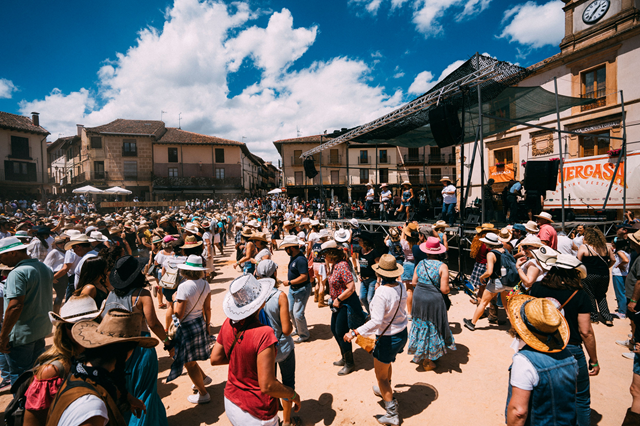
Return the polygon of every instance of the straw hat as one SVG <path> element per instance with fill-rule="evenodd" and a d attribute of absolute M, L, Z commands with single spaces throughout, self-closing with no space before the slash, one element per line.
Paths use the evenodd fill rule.
<path fill-rule="evenodd" d="M 282 248 L 291 247 L 293 246 L 298 247 L 302 244 L 304 244 L 305 243 L 300 240 L 299 240 L 297 236 L 293 235 L 286 235 L 283 240 L 279 245 L 278 248 Z"/>
<path fill-rule="evenodd" d="M 504 243 L 508 243 L 510 242 L 512 238 L 512 234 L 511 230 L 505 227 L 505 228 L 500 229 L 498 236 L 499 241 L 503 242 Z"/>
<path fill-rule="evenodd" d="M 231 284 L 223 302 L 223 311 L 228 318 L 233 321 L 240 321 L 252 315 L 262 307 L 275 283 L 275 280 L 266 278 L 259 281 L 251 274 L 246 274 L 235 279 Z"/>
<path fill-rule="evenodd" d="M 390 254 L 383 254 L 380 258 L 379 262 L 371 267 L 378 275 L 383 277 L 390 278 L 396 278 L 402 275 L 404 271 L 404 269 L 398 265 L 394 256 Z"/>
<path fill-rule="evenodd" d="M 438 220 L 433 226 L 434 229 L 446 228 L 448 225 L 446 221 L 442 220 Z"/>
<path fill-rule="evenodd" d="M 95 239 L 87 237 L 87 235 L 83 234 L 77 234 L 79 235 L 74 235 L 70 237 L 70 241 L 69 242 L 65 244 L 64 249 L 66 250 L 70 250 L 74 245 L 91 243 L 96 241 Z M 0 248 L 0 252 L 1 254 L 1 250 Z M 2 241 L 1 239 L 0 242 Z"/>
<path fill-rule="evenodd" d="M 105 315 L 100 324 L 93 321 L 83 321 L 76 323 L 73 327 L 71 332 L 74 339 L 79 345 L 85 348 L 99 348 L 113 343 L 130 342 L 137 342 L 141 347 L 146 348 L 154 347 L 160 342 L 156 339 L 151 337 L 141 337 L 142 313 L 134 313 L 123 310 L 115 309 L 110 311 Z"/>
<path fill-rule="evenodd" d="M 518 247 L 523 246 L 540 247 L 543 245 L 542 241 L 536 236 L 532 234 L 528 234 L 518 245 Z"/>
<path fill-rule="evenodd" d="M 554 223 L 554 222 L 550 213 L 546 212 L 542 212 L 538 215 L 534 215 L 534 217 L 548 221 L 550 223 Z"/>
<path fill-rule="evenodd" d="M 528 232 L 537 234 L 539 231 L 539 229 L 536 222 L 534 221 L 529 221 L 525 224 L 525 228 Z"/>
<path fill-rule="evenodd" d="M 545 298 L 537 298 L 526 295 L 519 295 L 511 297 L 507 309 L 509 309 L 513 327 L 523 341 L 529 346 L 537 351 L 547 353 L 554 353 L 559 352 L 565 348 L 569 340 L 569 328 L 566 320 L 561 313 L 553 303 Z"/>
<path fill-rule="evenodd" d="M 334 239 L 335 241 L 340 243 L 347 242 L 351 236 L 351 231 L 347 229 L 341 228 L 338 231 L 334 232 Z"/>
<path fill-rule="evenodd" d="M 4 254 L 9 252 L 27 249 L 27 245 L 23 244 L 18 238 L 14 237 L 7 237 L 0 240 L 0 254 Z"/>
<path fill-rule="evenodd" d="M 184 228 L 184 230 L 192 234 L 198 234 L 199 232 L 197 225 L 193 223 L 187 223 Z"/>
<path fill-rule="evenodd" d="M 52 311 L 48 313 L 50 321 L 54 325 L 65 323 L 76 323 L 85 320 L 93 320 L 101 315 L 103 309 L 106 301 L 103 301 L 102 307 L 99 310 L 94 299 L 89 295 L 81 295 L 77 296 L 71 296 L 67 301 L 60 309 L 60 313 L 58 314 Z"/>
<path fill-rule="evenodd" d="M 640 231 L 636 231 L 635 233 L 631 234 L 629 232 L 628 237 L 632 242 L 633 242 L 638 245 L 640 245 Z"/>
<path fill-rule="evenodd" d="M 393 227 L 389 229 L 389 236 L 392 241 L 396 242 L 400 240 L 400 233 L 396 227 Z"/>
<path fill-rule="evenodd" d="M 250 227 L 246 226 L 242 229 L 241 235 L 244 237 L 250 237 L 252 236 L 254 231 Z"/>
<path fill-rule="evenodd" d="M 416 223 L 412 222 L 411 222 L 404 227 L 402 231 L 405 236 L 411 237 L 411 234 L 414 232 L 418 232 L 418 226 Z"/>
<path fill-rule="evenodd" d="M 479 233 L 485 231 L 491 231 L 495 230 L 495 228 L 493 224 L 489 223 L 484 223 L 480 226 L 475 228 L 476 232 Z"/>
<path fill-rule="evenodd" d="M 198 247 L 202 245 L 202 241 L 197 241 L 196 237 L 193 235 L 188 235 L 185 239 L 183 245 L 179 248 L 188 249 Z"/>
<path fill-rule="evenodd" d="M 368 187 L 373 187 L 373 186 L 370 182 L 365 185 Z"/>
<path fill-rule="evenodd" d="M 157 236 L 157 235 L 153 237 L 151 241 L 152 244 L 157 244 L 162 243 L 163 239 L 159 236 Z"/>
<path fill-rule="evenodd" d="M 234 228 L 238 229 L 242 229 L 243 228 L 243 224 L 241 222 L 237 222 L 236 224 L 235 222 Z"/>
<path fill-rule="evenodd" d="M 451 183 L 452 181 L 448 176 L 444 176 L 444 177 L 440 179 L 440 182 L 447 181 Z"/>
<path fill-rule="evenodd" d="M 265 233 L 261 232 L 254 232 L 249 239 L 249 240 L 254 241 L 262 241 L 266 243 L 268 243 Z"/>
<path fill-rule="evenodd" d="M 420 244 L 419 249 L 423 252 L 427 254 L 432 254 L 432 255 L 444 253 L 446 251 L 446 247 L 442 244 L 441 244 L 439 239 L 435 237 L 428 237 L 424 243 Z"/>
<path fill-rule="evenodd" d="M 406 186 L 404 185 L 411 186 L 412 186 L 411 182 L 407 180 L 405 181 L 403 181 L 401 185 L 402 186 Z"/>
<path fill-rule="evenodd" d="M 501 242 L 496 234 L 492 232 L 488 232 L 483 238 L 479 238 L 481 239 L 479 240 L 487 245 L 496 246 L 502 246 L 502 242 Z"/>
<path fill-rule="evenodd" d="M 283 224 L 283 227 L 290 226 L 294 224 L 291 221 L 287 220 L 285 220 Z"/>
<path fill-rule="evenodd" d="M 189 255 L 185 263 L 177 265 L 178 269 L 184 270 L 199 271 L 206 271 L 207 269 L 203 262 L 202 257 L 197 255 Z"/>
<path fill-rule="evenodd" d="M 574 269 L 578 270 L 581 279 L 586 278 L 587 274 L 587 270 L 585 265 L 576 257 L 572 255 L 568 254 L 561 254 L 563 253 L 557 255 L 556 261 L 553 266 L 557 268 L 564 269 Z"/>
<path fill-rule="evenodd" d="M 119 226 L 114 226 L 109 229 L 109 233 L 112 234 L 118 234 L 122 233 L 122 228 L 118 227 Z"/>

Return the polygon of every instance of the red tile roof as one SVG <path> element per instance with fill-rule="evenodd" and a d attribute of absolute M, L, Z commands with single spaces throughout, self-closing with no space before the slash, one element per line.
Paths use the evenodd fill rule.
<path fill-rule="evenodd" d="M 152 135 L 157 138 L 162 137 L 166 130 L 164 122 L 155 120 L 138 120 L 118 119 L 110 123 L 100 126 L 90 128 L 86 128 L 87 133 L 108 134 L 139 135 Z"/>
<path fill-rule="evenodd" d="M 232 145 L 241 146 L 245 145 L 244 143 L 232 140 L 225 139 L 214 136 L 204 135 L 175 128 L 167 128 L 165 134 L 155 142 L 165 144 L 196 144 L 219 145 Z"/>
<path fill-rule="evenodd" d="M 46 135 L 50 134 L 46 129 L 40 126 L 35 126 L 32 121 L 31 118 L 0 111 L 0 128 L 23 131 L 33 133 L 39 134 Z"/>
<path fill-rule="evenodd" d="M 307 136 L 295 138 L 279 140 L 273 142 L 274 144 L 287 143 L 320 143 L 322 139 L 322 141 L 329 141 L 328 135 L 315 135 L 311 136 Z"/>

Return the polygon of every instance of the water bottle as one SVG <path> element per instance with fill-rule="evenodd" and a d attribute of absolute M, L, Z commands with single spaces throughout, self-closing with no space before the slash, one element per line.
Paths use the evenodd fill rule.
<path fill-rule="evenodd" d="M 503 265 L 501 268 L 501 277 L 505 277 L 507 275 L 507 271 L 505 267 Z"/>

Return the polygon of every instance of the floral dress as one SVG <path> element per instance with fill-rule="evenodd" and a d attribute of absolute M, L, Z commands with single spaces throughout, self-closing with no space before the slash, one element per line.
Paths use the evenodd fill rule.
<path fill-rule="evenodd" d="M 439 288 L 440 282 L 439 269 L 443 262 L 435 260 L 426 259 L 419 262 L 416 267 L 418 278 L 418 282 L 414 291 L 412 309 L 412 323 L 410 332 L 408 353 L 414 355 L 413 362 L 419 363 L 426 359 L 434 361 L 438 359 L 447 352 L 447 349 L 456 350 L 454 339 L 449 326 L 446 307 Z"/>

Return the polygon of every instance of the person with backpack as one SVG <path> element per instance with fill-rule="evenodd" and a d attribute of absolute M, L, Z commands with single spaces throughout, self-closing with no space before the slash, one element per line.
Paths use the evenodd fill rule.
<path fill-rule="evenodd" d="M 403 247 L 401 243 L 401 238 L 400 233 L 396 227 L 389 228 L 389 235 L 385 239 L 385 243 L 389 249 L 388 253 L 394 256 L 398 265 L 403 265 L 405 257 Z"/>

